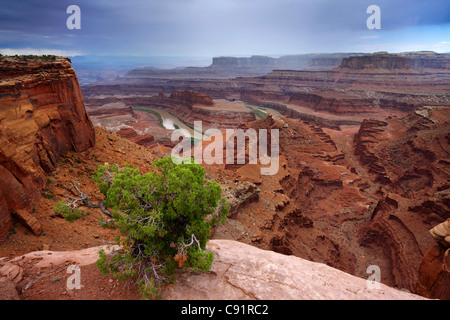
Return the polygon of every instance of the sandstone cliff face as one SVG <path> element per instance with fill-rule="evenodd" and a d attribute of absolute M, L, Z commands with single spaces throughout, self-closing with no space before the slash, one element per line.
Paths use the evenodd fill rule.
<path fill-rule="evenodd" d="M 375 99 L 357 97 L 335 93 L 330 96 L 330 94 L 322 91 L 322 92 L 295 94 L 290 97 L 289 102 L 290 103 L 306 107 L 316 111 L 330 112 L 336 114 L 349 114 L 353 115 L 361 113 L 366 113 L 373 108 L 376 103 Z"/>
<path fill-rule="evenodd" d="M 147 147 L 151 146 L 155 144 L 155 140 L 153 136 L 149 134 L 146 134 L 140 135 L 134 130 L 130 128 L 122 128 L 115 133 L 122 137 L 123 137 L 139 145 Z"/>
<path fill-rule="evenodd" d="M 401 72 L 405 73 L 418 72 L 447 72 L 450 68 L 450 54 L 440 54 L 433 52 L 409 52 L 397 54 L 390 54 L 386 52 L 379 52 L 371 55 L 359 56 L 353 56 L 343 59 L 340 68 L 344 69 L 361 70 L 371 70 L 377 72 Z"/>
<path fill-rule="evenodd" d="M 214 103 L 212 98 L 205 94 L 201 92 L 197 92 L 190 90 L 176 90 L 174 91 L 173 91 L 170 97 L 173 99 L 180 100 L 181 102 L 190 106 L 192 106 L 196 104 L 209 105 L 213 105 Z"/>
<path fill-rule="evenodd" d="M 91 147 L 95 144 L 95 134 L 90 120 L 85 109 L 77 78 L 69 59 L 58 57 L 53 61 L 46 61 L 40 58 L 32 58 L 27 60 L 23 58 L 1 57 L 0 62 L 0 219 L 0 240 L 8 233 L 11 223 L 10 214 L 20 209 L 31 209 L 33 202 L 39 198 L 46 181 L 46 173 L 52 172 L 60 155 L 67 151 L 79 152 Z"/>
<path fill-rule="evenodd" d="M 448 188 L 446 181 L 446 171 L 449 146 L 449 126 L 448 117 L 450 113 L 448 108 L 432 107 L 419 109 L 402 118 L 394 117 L 389 118 L 384 121 L 373 120 L 369 119 L 364 121 L 354 139 L 355 147 L 355 153 L 360 159 L 363 164 L 367 165 L 375 180 L 385 185 L 389 185 L 396 193 L 406 196 L 414 192 L 419 192 L 425 188 L 435 186 L 440 195 L 445 195 Z"/>
<path fill-rule="evenodd" d="M 370 148 L 374 145 L 373 144 L 377 145 L 380 141 L 379 140 L 378 133 L 383 132 L 384 127 L 385 127 L 389 124 L 384 121 L 366 119 L 362 123 L 358 132 L 354 137 L 355 147 L 355 155 L 359 156 L 363 164 L 368 166 L 370 173 L 376 174 L 376 181 L 388 182 L 391 180 L 387 175 L 386 170 L 383 166 L 375 151 Z"/>
<path fill-rule="evenodd" d="M 410 59 L 396 55 L 385 53 L 376 53 L 376 54 L 364 56 L 355 57 L 351 57 L 343 59 L 340 68 L 346 68 L 354 70 L 371 70 L 375 71 L 379 70 L 388 71 L 394 71 L 399 70 L 408 71 L 411 67 L 411 63 Z"/>
<path fill-rule="evenodd" d="M 430 51 L 419 51 L 417 52 L 412 52 L 398 53 L 399 56 L 408 58 L 411 62 L 411 68 L 416 71 L 421 72 L 427 72 L 431 73 L 442 72 L 448 72 L 450 69 L 450 53 L 442 54 Z"/>
<path fill-rule="evenodd" d="M 267 73 L 275 69 L 304 70 L 313 70 L 317 71 L 330 69 L 334 67 L 338 67 L 341 63 L 342 59 L 352 56 L 358 56 L 363 55 L 358 53 L 325 53 L 321 54 L 308 54 L 288 55 L 275 58 L 264 56 L 252 56 L 247 58 L 227 57 L 215 57 L 212 64 L 209 68 L 222 69 L 239 69 L 244 70 L 249 67 L 251 71 L 255 70 Z"/>

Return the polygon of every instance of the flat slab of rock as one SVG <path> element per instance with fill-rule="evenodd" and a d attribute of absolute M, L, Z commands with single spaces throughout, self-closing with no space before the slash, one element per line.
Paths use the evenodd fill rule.
<path fill-rule="evenodd" d="M 85 266 L 93 264 L 98 260 L 99 256 L 98 252 L 102 249 L 104 249 L 106 253 L 119 248 L 118 246 L 99 246 L 76 251 L 52 251 L 46 250 L 31 252 L 22 256 L 16 257 L 8 261 L 11 264 L 22 265 L 31 261 L 32 261 L 35 267 L 40 268 L 47 268 L 63 266 L 69 262 L 79 266 Z"/>
<path fill-rule="evenodd" d="M 293 256 L 289 256 L 270 251 L 263 250 L 239 242 L 227 240 L 210 240 L 206 248 L 214 253 L 215 257 L 211 270 L 207 272 L 189 272 L 178 275 L 176 283 L 165 290 L 163 299 L 203 300 L 230 299 L 296 300 L 376 300 L 380 299 L 399 300 L 413 300 L 426 298 L 380 284 L 378 289 L 371 287 L 366 280 L 343 272 L 323 264 L 309 261 Z"/>
<path fill-rule="evenodd" d="M 383 299 L 396 300 L 413 300 L 426 298 L 380 284 L 379 289 L 369 287 L 367 281 L 320 263 L 311 262 L 294 256 L 289 256 L 261 249 L 235 241 L 227 240 L 210 240 L 207 245 L 207 249 L 214 252 L 215 256 L 211 270 L 207 272 L 198 272 L 179 270 L 175 284 L 170 285 L 163 290 L 162 300 L 245 300 L 252 299 L 275 300 L 379 300 Z M 15 281 L 23 277 L 25 282 L 32 283 L 26 292 L 39 285 L 38 290 L 66 291 L 66 281 L 49 282 L 45 275 L 57 275 L 58 267 L 71 263 L 82 267 L 82 281 L 83 287 L 75 292 L 73 298 L 66 295 L 57 295 L 58 299 L 108 299 L 107 291 L 127 284 L 105 279 L 94 265 L 98 257 L 98 251 L 103 247 L 95 247 L 82 250 L 61 252 L 47 251 L 32 252 L 12 259 L 1 258 L 0 291 L 0 299 L 16 299 L 14 287 Z M 62 267 L 60 276 L 65 280 L 68 276 Z M 98 290 L 98 286 L 104 287 L 104 294 Z M 45 287 L 39 282 L 41 278 L 45 280 Z M 99 294 L 92 296 L 92 291 Z M 36 278 L 36 282 L 28 281 Z M 24 268 L 23 275 L 20 268 Z"/>

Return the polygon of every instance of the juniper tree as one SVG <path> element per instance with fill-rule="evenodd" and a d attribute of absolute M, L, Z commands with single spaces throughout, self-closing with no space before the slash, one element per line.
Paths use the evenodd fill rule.
<path fill-rule="evenodd" d="M 221 195 L 221 187 L 217 182 L 205 180 L 205 169 L 194 162 L 175 164 L 169 156 L 154 162 L 151 172 L 142 174 L 139 169 L 127 164 L 121 167 L 109 164 L 101 165 L 94 173 L 94 179 L 105 198 L 105 205 L 111 209 L 113 220 L 121 235 L 115 238 L 121 249 L 108 256 L 102 249 L 97 265 L 103 273 L 113 272 L 116 277 L 121 278 L 136 276 L 144 297 L 153 296 L 161 285 L 173 278 L 176 268 L 192 268 L 196 270 L 209 270 L 213 260 L 213 253 L 205 250 L 212 226 L 225 218 L 230 206 Z"/>

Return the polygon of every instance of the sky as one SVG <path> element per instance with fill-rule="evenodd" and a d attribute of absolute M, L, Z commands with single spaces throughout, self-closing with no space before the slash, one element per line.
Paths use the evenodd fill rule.
<path fill-rule="evenodd" d="M 0 54 L 54 54 L 70 56 L 83 55 L 104 55 L 190 57 L 241 56 L 260 55 L 277 56 L 291 54 L 337 52 L 374 52 L 378 51 L 399 52 L 425 50 L 439 52 L 450 52 L 450 1 L 446 0 L 249 0 L 50 0 L 0 0 Z M 366 12 L 369 5 L 377 5 L 380 9 L 380 29 L 368 29 L 366 22 L 372 14 Z M 80 29 L 68 29 L 66 22 L 72 15 L 66 11 L 71 4 L 80 7 Z"/>

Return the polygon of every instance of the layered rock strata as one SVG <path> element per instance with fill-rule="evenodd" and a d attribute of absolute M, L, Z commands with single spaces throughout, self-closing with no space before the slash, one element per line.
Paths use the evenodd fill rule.
<path fill-rule="evenodd" d="M 326 70 L 314 71 L 283 69 L 268 70 L 265 75 L 215 79 L 191 77 L 169 79 L 163 76 L 154 75 L 150 80 L 144 78 L 137 82 L 129 81 L 107 85 L 92 85 L 83 88 L 87 95 L 95 95 L 104 94 L 113 95 L 119 91 L 123 94 L 136 96 L 155 95 L 159 93 L 170 94 L 175 90 L 188 90 L 201 91 L 215 99 L 234 99 L 257 105 L 270 106 L 290 116 L 332 128 L 337 128 L 342 125 L 352 125 L 361 123 L 365 118 L 382 118 L 391 114 L 404 114 L 424 106 L 449 106 L 449 88 L 448 84 L 450 80 L 449 55 L 424 52 L 393 54 L 383 53 L 341 57 L 342 63 Z M 245 65 L 249 62 L 228 58 L 218 58 L 216 62 L 218 66 L 231 65 Z M 291 57 L 286 59 L 286 66 L 290 66 L 290 62 Z M 267 58 L 263 63 L 272 64 Z M 210 68 L 214 70 L 221 70 L 217 67 Z"/>
<path fill-rule="evenodd" d="M 58 57 L 51 58 L 37 57 L 0 57 L 0 219 L 0 239 L 4 239 L 11 226 L 11 213 L 23 209 L 31 211 L 33 202 L 39 198 L 46 183 L 46 174 L 53 171 L 60 155 L 68 151 L 81 152 L 95 145 L 95 136 L 91 121 L 86 112 L 81 92 L 76 75 L 68 58 Z"/>
<path fill-rule="evenodd" d="M 374 194 L 379 200 L 366 227 L 359 232 L 361 245 L 381 249 L 391 267 L 393 285 L 414 290 L 418 279 L 420 263 L 427 250 L 433 246 L 433 239 L 428 230 L 450 217 L 448 158 L 450 149 L 449 140 L 449 108 L 424 108 L 401 118 L 389 118 L 384 121 L 365 120 L 355 137 L 355 153 L 368 174 L 368 179 L 373 183 Z"/>
<path fill-rule="evenodd" d="M 95 119 L 115 119 L 125 113 L 131 108 L 136 108 L 143 109 L 147 108 L 154 109 L 160 109 L 174 115 L 182 121 L 190 126 L 194 126 L 194 121 L 201 121 L 203 125 L 203 130 L 210 128 L 236 128 L 242 123 L 252 121 L 256 119 L 255 114 L 241 102 L 235 101 L 229 101 L 221 99 L 214 100 L 204 93 L 190 90 L 174 90 L 168 97 L 163 94 L 159 94 L 151 96 L 145 96 L 101 97 L 91 96 L 86 98 L 86 102 L 90 115 Z M 137 119 L 135 110 L 128 113 L 132 118 Z"/>
<path fill-rule="evenodd" d="M 147 147 L 151 146 L 155 144 L 155 140 L 153 136 L 149 134 L 145 134 L 141 135 L 139 134 L 134 130 L 130 128 L 122 128 L 115 133 L 122 137 L 123 137 L 139 145 Z"/>

